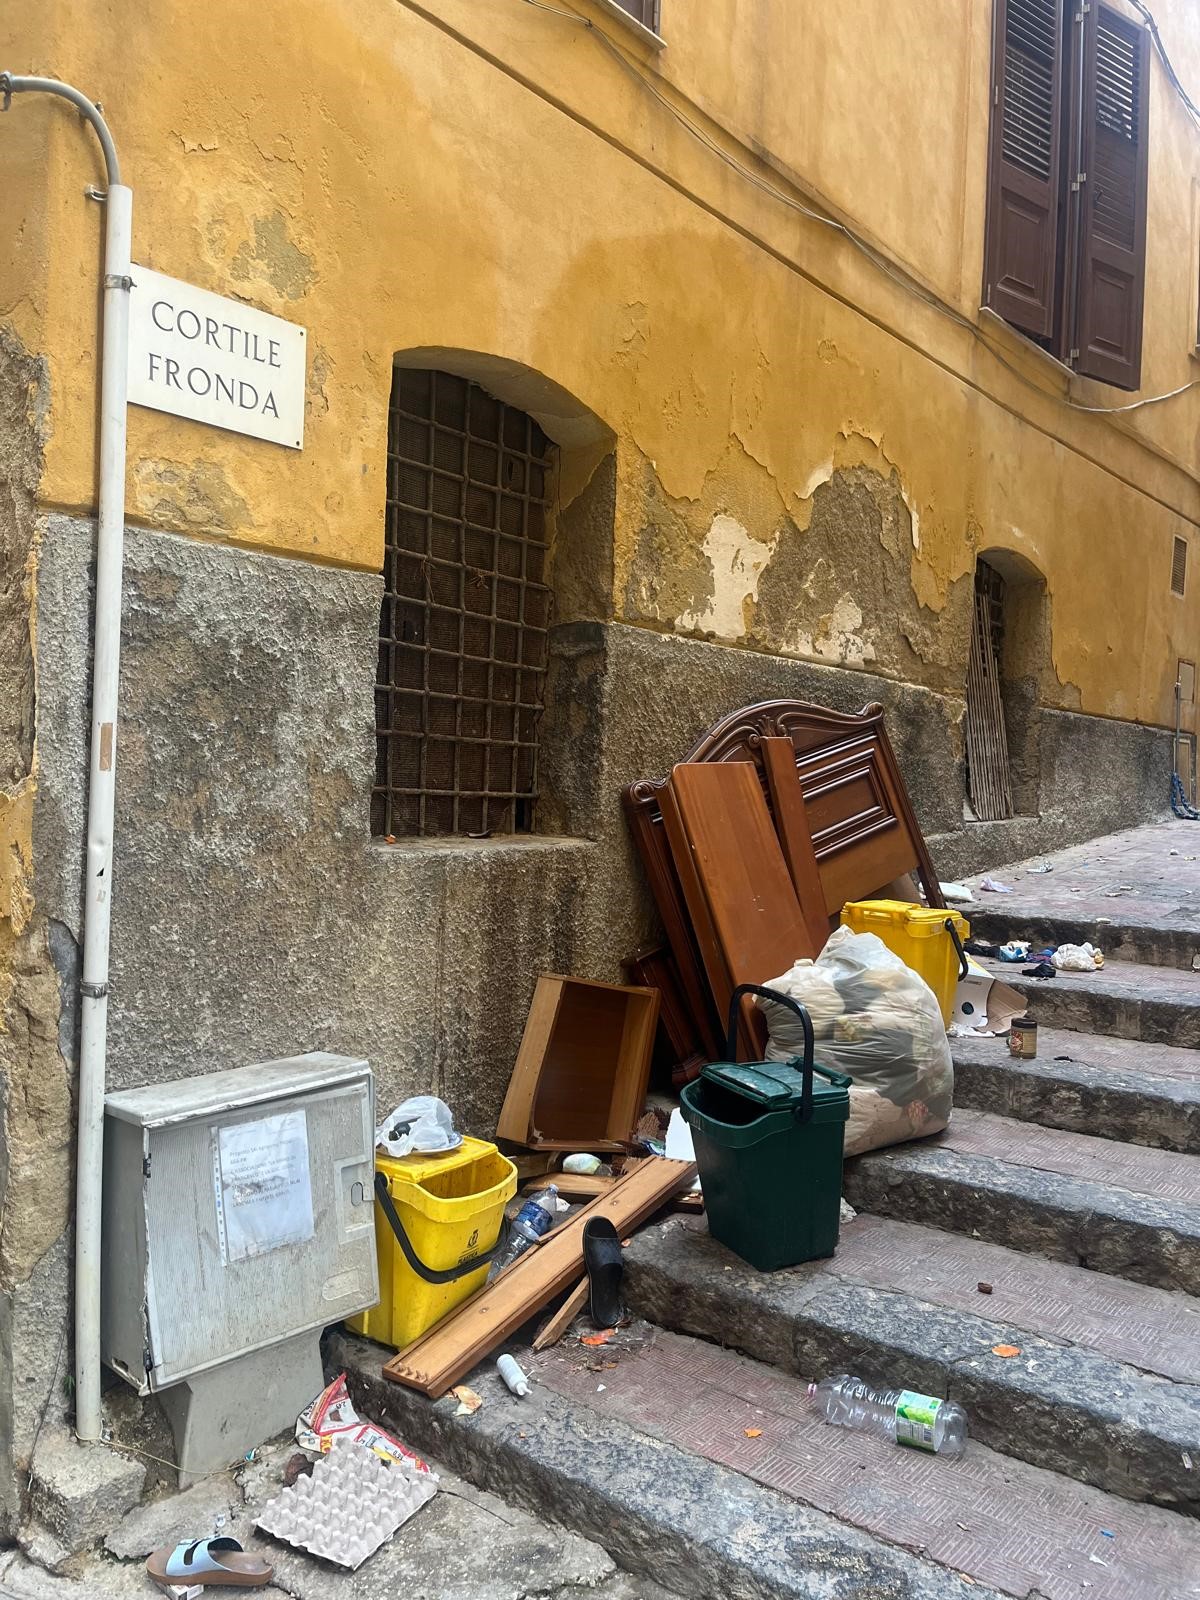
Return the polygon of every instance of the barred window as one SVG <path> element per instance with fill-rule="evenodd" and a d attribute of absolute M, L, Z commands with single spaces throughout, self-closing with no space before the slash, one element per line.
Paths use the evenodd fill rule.
<path fill-rule="evenodd" d="M 467 380 L 444 372 L 395 368 L 389 415 L 384 582 L 376 691 L 377 767 L 372 799 L 372 833 L 385 837 L 523 832 L 531 829 L 537 792 L 537 734 L 543 703 L 550 597 L 545 580 L 548 488 L 553 448 L 536 421 Z"/>

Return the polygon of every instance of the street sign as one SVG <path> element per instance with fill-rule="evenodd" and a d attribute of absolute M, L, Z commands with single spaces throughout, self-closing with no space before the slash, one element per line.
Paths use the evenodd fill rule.
<path fill-rule="evenodd" d="M 128 399 L 132 403 L 294 448 L 302 448 L 306 365 L 306 330 L 294 323 L 134 264 L 130 306 Z"/>

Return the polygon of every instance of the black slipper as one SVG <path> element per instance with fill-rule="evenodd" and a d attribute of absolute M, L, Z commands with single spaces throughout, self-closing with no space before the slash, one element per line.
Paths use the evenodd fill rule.
<path fill-rule="evenodd" d="M 596 1217 L 586 1222 L 583 1234 L 583 1254 L 590 1285 L 590 1316 L 597 1329 L 616 1327 L 624 1315 L 620 1297 L 620 1288 L 623 1272 L 623 1254 L 619 1236 L 612 1222 L 606 1218 Z"/>

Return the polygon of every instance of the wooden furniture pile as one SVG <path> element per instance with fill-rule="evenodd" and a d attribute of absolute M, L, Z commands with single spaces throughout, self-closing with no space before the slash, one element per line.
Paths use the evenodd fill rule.
<path fill-rule="evenodd" d="M 931 907 L 946 904 L 877 704 L 846 715 L 798 701 L 777 700 L 746 707 L 716 723 L 666 779 L 637 781 L 623 792 L 624 807 L 665 931 L 665 945 L 639 953 L 626 967 L 638 983 L 659 990 L 663 1025 L 676 1060 L 676 1080 L 685 1080 L 724 1054 L 725 1021 L 733 988 L 742 983 L 767 983 L 801 958 L 818 955 L 845 902 L 876 897 L 907 875 L 917 879 Z M 761 1014 L 746 1002 L 739 1030 L 739 1058 L 760 1059 L 766 1042 Z"/>

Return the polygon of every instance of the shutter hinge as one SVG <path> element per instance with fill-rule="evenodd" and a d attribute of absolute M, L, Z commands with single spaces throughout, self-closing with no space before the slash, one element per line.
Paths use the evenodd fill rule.
<path fill-rule="evenodd" d="M 1079 348 L 1073 348 L 1069 350 L 1068 358 L 1068 362 L 1073 363 L 1079 359 L 1081 352 Z"/>
<path fill-rule="evenodd" d="M 1071 183 L 1070 187 L 1072 192 L 1078 192 L 1086 182 L 1088 176 L 1086 172 L 1080 172 Z"/>

